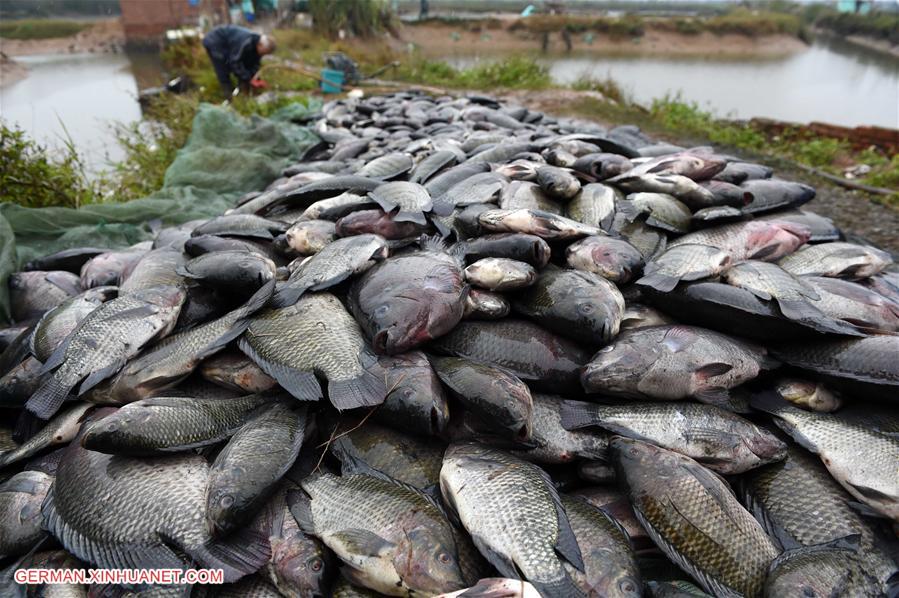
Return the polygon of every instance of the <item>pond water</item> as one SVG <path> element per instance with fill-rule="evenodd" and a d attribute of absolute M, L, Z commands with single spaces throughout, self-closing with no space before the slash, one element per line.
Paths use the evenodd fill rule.
<path fill-rule="evenodd" d="M 671 58 L 606 56 L 583 54 L 537 56 L 548 67 L 555 82 L 570 83 L 585 75 L 601 78 L 609 76 L 618 82 L 632 99 L 648 105 L 655 98 L 678 93 L 686 100 L 694 101 L 722 116 L 737 118 L 765 117 L 798 122 L 819 121 L 848 126 L 871 125 L 899 128 L 899 59 L 883 55 L 837 40 L 818 39 L 806 50 L 790 56 L 764 60 L 735 59 L 731 60 L 676 57 Z M 447 60 L 458 67 L 466 67 L 481 61 L 496 60 L 498 55 L 475 55 L 461 48 Z"/>
<path fill-rule="evenodd" d="M 14 123 L 44 145 L 61 148 L 69 138 L 84 157 L 88 171 L 94 174 L 122 156 L 122 150 L 115 142 L 111 123 L 129 123 L 141 118 L 141 110 L 137 100 L 138 89 L 161 84 L 162 76 L 158 56 L 151 54 L 67 54 L 61 55 L 21 56 L 14 59 L 29 68 L 27 76 L 19 81 L 0 87 L 0 116 L 8 123 Z"/>

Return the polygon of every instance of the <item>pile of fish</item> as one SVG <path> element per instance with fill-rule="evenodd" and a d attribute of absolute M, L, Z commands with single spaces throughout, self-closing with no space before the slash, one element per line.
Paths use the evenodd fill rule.
<path fill-rule="evenodd" d="M 8 280 L 16 325 L 0 332 L 0 554 L 5 596 L 57 591 L 85 597 L 87 586 L 23 587 L 10 580 L 15 568 L 210 568 L 223 570 L 224 586 L 90 587 L 90 595 L 319 596 L 882 596 L 895 591 L 899 492 L 899 278 L 888 253 L 844 236 L 829 220 L 801 207 L 816 195 L 812 187 L 774 177 L 771 169 L 702 147 L 688 149 L 651 141 L 634 127 L 604 128 L 479 97 L 435 97 L 405 92 L 330 102 L 312 125 L 322 140 L 266 190 L 248 194 L 226 215 L 161 230 L 155 240 L 122 250 L 74 248 L 33 261 Z"/>

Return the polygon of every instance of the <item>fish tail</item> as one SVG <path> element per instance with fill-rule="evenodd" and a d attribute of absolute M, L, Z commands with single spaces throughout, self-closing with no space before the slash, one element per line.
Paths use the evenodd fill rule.
<path fill-rule="evenodd" d="M 285 283 L 277 286 L 269 301 L 269 305 L 274 308 L 279 308 L 288 307 L 295 304 L 300 298 L 306 289 L 301 287 L 291 286 Z"/>
<path fill-rule="evenodd" d="M 383 403 L 387 394 L 386 384 L 383 369 L 375 362 L 368 365 L 360 375 L 352 379 L 336 381 L 329 381 L 328 390 L 328 396 L 332 404 L 339 410 L 344 410 L 367 406 L 374 406 Z"/>
<path fill-rule="evenodd" d="M 648 286 L 660 292 L 672 292 L 679 282 L 679 278 L 657 272 L 656 273 L 648 274 L 636 281 L 636 285 Z"/>
<path fill-rule="evenodd" d="M 775 392 L 771 391 L 767 391 L 757 393 L 750 398 L 750 406 L 756 409 L 776 416 L 789 410 L 794 409 L 785 399 Z"/>
<path fill-rule="evenodd" d="M 823 316 L 822 312 L 809 303 L 803 300 L 779 300 L 778 303 L 781 313 L 788 319 L 796 321 L 815 321 Z"/>
<path fill-rule="evenodd" d="M 58 376 L 54 375 L 45 381 L 26 403 L 26 409 L 36 416 L 44 420 L 48 419 L 54 415 L 69 395 L 75 384 L 68 384 L 62 381 Z"/>
<path fill-rule="evenodd" d="M 250 528 L 245 528 L 235 532 L 223 540 L 210 541 L 199 548 L 190 552 L 191 556 L 206 568 L 219 568 L 223 570 L 225 582 L 230 583 L 242 577 L 256 572 L 270 560 L 271 551 L 267 535 L 258 530 Z"/>
<path fill-rule="evenodd" d="M 243 318 L 250 316 L 264 307 L 271 299 L 275 290 L 275 281 L 271 280 L 266 283 L 256 291 L 240 309 L 240 317 Z"/>
<path fill-rule="evenodd" d="M 560 412 L 561 424 L 564 429 L 569 430 L 579 429 L 600 423 L 601 419 L 596 405 L 582 401 L 566 400 L 561 403 Z"/>
<path fill-rule="evenodd" d="M 541 596 L 550 596 L 554 598 L 583 598 L 584 594 L 580 590 L 574 583 L 566 572 L 562 568 L 561 572 L 562 576 L 556 579 L 543 581 L 531 578 L 528 581 L 537 589 Z"/>

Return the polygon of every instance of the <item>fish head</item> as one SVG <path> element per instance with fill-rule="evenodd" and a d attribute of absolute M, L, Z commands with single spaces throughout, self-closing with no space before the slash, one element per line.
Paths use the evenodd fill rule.
<path fill-rule="evenodd" d="M 639 598 L 643 595 L 642 585 L 638 579 L 628 571 L 627 567 L 610 567 L 608 573 L 597 578 L 586 578 L 583 583 L 588 586 L 584 588 L 586 596 L 609 598 Z"/>
<path fill-rule="evenodd" d="M 212 536 L 218 538 L 223 537 L 237 528 L 245 519 L 244 515 L 253 505 L 249 502 L 256 498 L 252 493 L 242 493 L 238 490 L 246 486 L 246 472 L 238 467 L 234 467 L 227 471 L 217 471 L 215 483 L 210 482 L 207 488 L 206 519 L 207 529 Z"/>
<path fill-rule="evenodd" d="M 448 541 L 442 541 L 438 534 L 434 534 L 425 527 L 415 527 L 406 531 L 396 550 L 393 564 L 404 585 L 416 593 L 420 592 L 426 595 L 436 595 L 466 587 L 457 556 L 455 545 L 450 537 Z"/>
<path fill-rule="evenodd" d="M 618 436 L 614 436 L 609 442 L 609 454 L 615 466 L 619 479 L 624 480 L 626 485 L 632 489 L 638 488 L 657 487 L 666 483 L 668 474 L 677 475 L 684 460 L 690 460 L 676 453 L 639 440 Z"/>
<path fill-rule="evenodd" d="M 387 385 L 389 393 L 385 402 L 399 410 L 411 410 L 424 415 L 429 422 L 429 430 L 431 434 L 441 435 L 449 423 L 449 412 L 448 403 L 443 388 L 425 356 L 417 351 L 394 357 L 381 357 L 380 362 L 387 372 Z"/>
<path fill-rule="evenodd" d="M 816 382 L 807 380 L 790 378 L 779 381 L 776 388 L 777 392 L 786 400 L 798 406 L 820 412 L 833 412 L 842 405 L 841 399 L 827 388 Z"/>
<path fill-rule="evenodd" d="M 81 435 L 81 446 L 86 449 L 100 452 L 121 453 L 124 447 L 134 446 L 137 442 L 137 438 L 132 438 L 132 432 L 140 429 L 153 417 L 150 409 L 128 407 L 108 414 L 99 419 L 93 418 L 90 423 L 86 424 Z"/>
<path fill-rule="evenodd" d="M 286 595 L 302 598 L 316 598 L 328 596 L 332 579 L 336 576 L 337 568 L 332 555 L 317 539 L 309 537 L 299 532 L 295 532 L 283 537 L 270 537 L 271 552 L 270 568 L 276 587 Z"/>
<path fill-rule="evenodd" d="M 747 224 L 749 234 L 746 241 L 748 254 L 751 259 L 772 261 L 794 252 L 801 245 L 808 241 L 810 237 L 810 230 L 806 227 L 798 224 L 785 222 L 773 222 L 754 221 Z"/>
<path fill-rule="evenodd" d="M 371 319 L 377 331 L 372 338 L 372 344 L 376 353 L 391 355 L 404 352 L 420 345 L 449 331 L 461 319 L 465 295 L 432 288 L 406 289 L 400 293 L 385 298 L 371 312 Z"/>
<path fill-rule="evenodd" d="M 566 301 L 557 303 L 557 307 L 567 312 L 566 319 L 582 329 L 591 331 L 593 337 L 600 343 L 606 343 L 610 341 L 618 334 L 621 314 L 624 310 L 623 298 L 619 301 L 620 295 L 615 287 L 612 291 L 598 293 L 596 288 L 588 288 L 580 287 L 572 290 Z M 608 287 L 614 287 L 610 282 Z"/>
<path fill-rule="evenodd" d="M 628 394 L 635 387 L 641 376 L 649 370 L 657 358 L 656 351 L 647 346 L 640 346 L 623 339 L 612 343 L 599 350 L 584 368 L 581 375 L 582 386 L 589 392 L 607 392 L 619 394 Z"/>

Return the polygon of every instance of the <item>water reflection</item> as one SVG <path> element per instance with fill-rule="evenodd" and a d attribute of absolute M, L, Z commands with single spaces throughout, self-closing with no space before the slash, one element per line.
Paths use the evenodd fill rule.
<path fill-rule="evenodd" d="M 553 80 L 562 83 L 570 83 L 585 75 L 599 77 L 612 76 L 637 102 L 648 103 L 667 94 L 678 94 L 720 114 L 739 118 L 766 117 L 798 122 L 821 121 L 849 126 L 872 125 L 899 128 L 899 60 L 858 47 L 841 40 L 817 40 L 807 50 L 791 56 L 762 60 L 672 57 L 602 56 L 591 54 L 558 55 L 538 58 L 549 67 Z M 461 67 L 497 57 L 468 54 L 461 48 L 450 60 L 455 65 Z"/>
<path fill-rule="evenodd" d="M 5 121 L 15 123 L 41 143 L 53 147 L 60 147 L 70 139 L 84 157 L 88 171 L 95 174 L 109 163 L 123 158 L 122 150 L 116 145 L 111 124 L 115 122 L 128 123 L 139 119 L 142 115 L 136 98 L 139 89 L 161 83 L 163 77 L 158 55 L 150 54 L 69 54 L 15 57 L 28 68 L 28 75 L 20 81 L 0 87 L 0 115 Z"/>

